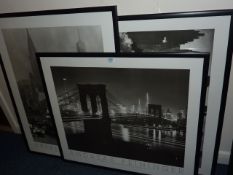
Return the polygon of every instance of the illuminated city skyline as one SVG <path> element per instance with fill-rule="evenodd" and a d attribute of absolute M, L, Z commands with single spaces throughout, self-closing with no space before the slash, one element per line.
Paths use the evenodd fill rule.
<path fill-rule="evenodd" d="M 162 109 L 165 110 L 169 109 L 173 113 L 177 113 L 181 110 L 187 111 L 188 95 L 189 70 L 170 70 L 162 69 L 158 70 L 148 69 L 125 69 L 119 68 L 115 69 L 111 68 L 83 68 L 61 67 L 51 67 L 52 71 L 57 94 L 64 94 L 66 90 L 69 91 L 78 91 L 77 84 L 105 84 L 109 107 L 111 110 L 111 103 L 113 103 L 124 111 L 135 111 L 139 113 L 147 113 L 147 107 L 149 103 L 162 105 Z"/>

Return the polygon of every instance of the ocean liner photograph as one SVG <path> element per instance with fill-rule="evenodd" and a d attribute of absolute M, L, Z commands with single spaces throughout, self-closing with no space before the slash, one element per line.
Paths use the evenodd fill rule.
<path fill-rule="evenodd" d="M 212 50 L 214 31 L 213 29 L 203 29 L 199 30 L 179 30 L 157 31 L 136 31 L 120 32 L 120 44 L 121 52 L 177 52 L 181 53 L 194 52 L 211 52 Z"/>

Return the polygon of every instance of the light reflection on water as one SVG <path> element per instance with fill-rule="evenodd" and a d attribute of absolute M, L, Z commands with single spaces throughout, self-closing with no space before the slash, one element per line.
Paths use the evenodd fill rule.
<path fill-rule="evenodd" d="M 66 133 L 73 134 L 84 133 L 85 131 L 84 126 L 84 122 L 80 120 L 81 121 L 66 122 L 65 121 L 64 126 Z"/>
<path fill-rule="evenodd" d="M 150 146 L 154 146 L 160 144 L 166 144 L 176 146 L 184 147 L 184 133 L 173 130 L 165 131 L 157 129 L 154 129 L 147 127 L 134 126 L 112 123 L 112 132 L 113 138 L 119 139 L 126 142 L 133 142 L 150 145 Z"/>
<path fill-rule="evenodd" d="M 185 140 L 184 138 L 184 134 L 183 132 L 179 132 L 175 130 L 164 131 L 164 130 L 155 129 L 147 127 L 133 126 L 120 124 L 116 123 L 112 123 L 111 125 L 113 138 L 121 140 L 125 142 L 132 142 L 149 145 L 150 146 L 155 146 L 159 144 L 166 144 L 174 146 L 184 147 Z M 66 122 L 64 123 L 64 127 L 67 134 L 76 134 L 85 133 L 84 123 L 81 119 L 80 121 Z"/>
<path fill-rule="evenodd" d="M 124 127 L 123 125 L 120 125 L 120 129 L 122 134 L 122 137 L 123 141 L 130 142 L 130 136 L 129 129 Z"/>

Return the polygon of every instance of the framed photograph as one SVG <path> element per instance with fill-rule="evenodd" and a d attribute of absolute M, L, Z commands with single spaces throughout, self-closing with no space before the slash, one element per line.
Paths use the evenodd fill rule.
<path fill-rule="evenodd" d="M 17 112 L 18 111 L 14 111 L 15 109 L 13 98 L 12 94 L 9 88 L 9 81 L 8 81 L 4 65 L 0 54 L 0 80 L 3 85 L 1 85 L 0 98 L 0 107 L 1 107 L 4 114 L 9 125 L 9 128 L 7 124 L 6 131 L 14 132 L 16 133 L 21 129 L 19 128 L 18 127 L 17 120 L 12 113 Z M 6 95 L 1 92 L 7 92 L 8 90 L 9 94 L 10 100 L 7 101 L 6 98 L 4 98 L 3 94 Z M 13 107 L 14 108 L 10 108 L 8 105 L 8 101 L 10 103 L 12 103 Z M 0 125 L 4 124 L 1 120 Z M 2 128 L 5 129 L 5 127 Z M 4 84 L 5 81 L 5 86 Z"/>
<path fill-rule="evenodd" d="M 227 171 L 228 175 L 231 175 L 233 172 L 233 141 L 231 147 L 231 152 L 228 166 L 228 170 Z"/>
<path fill-rule="evenodd" d="M 8 103 L 8 102 L 11 103 L 11 101 L 6 99 L 7 98 L 3 95 L 9 95 L 3 93 L 7 93 L 8 89 L 7 88 L 9 87 L 7 82 L 6 79 L 6 75 L 4 65 L 3 66 L 1 55 L 0 56 L 0 79 L 1 83 L 0 98 L 0 107 L 4 115 L 3 118 L 7 120 L 0 121 L 0 127 L 3 126 L 5 126 L 2 128 L 7 130 L 5 131 L 12 131 L 16 133 L 19 132 L 20 129 L 17 126 L 17 121 L 15 121 L 14 115 L 11 113 L 13 113 L 11 108 L 9 108 Z M 2 115 L 1 118 L 2 120 Z M 10 96 L 10 93 L 9 94 Z M 5 127 L 6 126 L 8 127 Z"/>
<path fill-rule="evenodd" d="M 228 39 L 232 37 L 232 10 L 225 10 L 221 11 L 212 11 L 198 12 L 176 13 L 160 14 L 146 15 L 124 16 L 119 16 L 119 22 L 120 46 L 121 52 L 127 53 L 162 52 L 196 53 L 209 52 L 210 54 L 210 62 L 209 75 L 210 81 L 207 96 L 206 106 L 207 108 L 207 115 L 204 122 L 204 134 L 202 144 L 202 154 L 199 173 L 206 175 L 213 174 L 216 166 L 224 115 L 227 92 L 230 72 L 230 68 L 232 56 L 232 41 Z"/>
<path fill-rule="evenodd" d="M 208 75 L 208 54 L 154 54 L 150 55 L 106 54 L 71 54 L 41 53 L 38 54 L 54 117 L 64 158 L 68 160 L 145 174 L 175 175 L 197 175 L 201 134 L 204 111 L 206 87 L 205 81 Z"/>
<path fill-rule="evenodd" d="M 45 95 L 35 55 L 36 52 L 114 52 L 118 50 L 117 38 L 118 32 L 118 28 L 116 20 L 116 7 L 111 6 L 107 7 L 100 7 L 73 9 L 28 12 L 5 14 L 0 14 L 0 52 L 3 59 L 3 62 L 18 111 L 20 119 L 30 150 L 36 152 L 54 155 L 60 155 L 57 143 L 57 135 L 56 130 L 53 124 L 51 114 L 48 109 L 48 100 Z"/>

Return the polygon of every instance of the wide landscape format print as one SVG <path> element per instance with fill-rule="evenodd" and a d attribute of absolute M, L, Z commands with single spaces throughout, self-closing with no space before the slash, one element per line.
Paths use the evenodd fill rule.
<path fill-rule="evenodd" d="M 29 124 L 34 141 L 51 144 L 57 144 L 57 138 L 53 122 L 52 122 L 50 113 L 49 113 L 40 74 L 39 72 L 35 53 L 38 52 L 103 52 L 103 46 L 101 26 L 75 26 L 73 27 L 58 27 L 36 28 L 4 29 L 2 31 L 9 55 L 14 71 L 19 90 L 23 103 Z"/>
<path fill-rule="evenodd" d="M 184 160 L 186 133 L 186 128 L 190 71 L 187 69 L 158 69 L 124 68 L 65 67 L 61 66 L 52 66 L 51 70 L 58 101 L 64 129 L 68 146 L 72 150 L 87 152 L 155 163 L 180 167 L 184 167 Z"/>
<path fill-rule="evenodd" d="M 203 29 L 199 30 L 188 30 L 154 31 L 136 31 L 120 32 L 120 44 L 121 52 L 177 52 L 181 53 L 188 52 L 211 52 L 212 50 L 214 31 L 213 29 Z"/>

